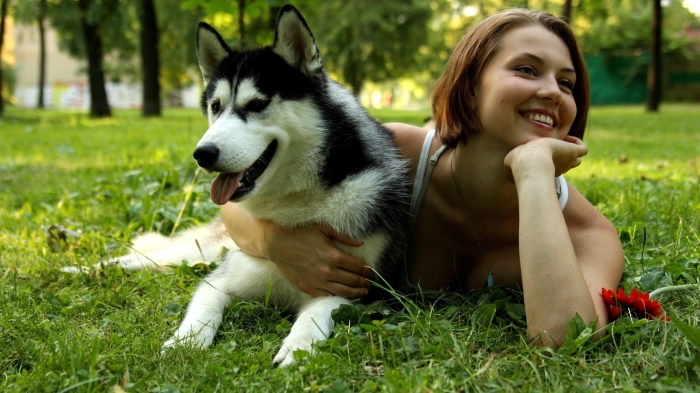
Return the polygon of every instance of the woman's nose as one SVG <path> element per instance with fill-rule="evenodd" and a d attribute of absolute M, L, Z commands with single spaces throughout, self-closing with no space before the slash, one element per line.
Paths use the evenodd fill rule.
<path fill-rule="evenodd" d="M 552 75 L 541 78 L 541 85 L 538 91 L 538 97 L 550 100 L 556 104 L 558 104 L 562 99 L 562 92 L 556 77 Z"/>

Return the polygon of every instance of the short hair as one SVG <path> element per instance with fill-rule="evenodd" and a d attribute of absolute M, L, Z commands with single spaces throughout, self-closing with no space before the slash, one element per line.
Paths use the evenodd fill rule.
<path fill-rule="evenodd" d="M 465 141 L 468 135 L 478 132 L 482 127 L 474 100 L 473 92 L 487 64 L 496 53 L 503 36 L 513 28 L 534 25 L 542 26 L 562 39 L 568 48 L 577 78 L 572 94 L 577 107 L 577 113 L 568 134 L 582 139 L 586 126 L 590 101 L 589 77 L 583 57 L 572 29 L 565 21 L 549 13 L 516 8 L 500 12 L 483 20 L 465 34 L 452 53 L 441 76 L 434 87 L 432 108 L 435 121 L 437 134 L 443 144 L 452 147 L 461 141 Z"/>

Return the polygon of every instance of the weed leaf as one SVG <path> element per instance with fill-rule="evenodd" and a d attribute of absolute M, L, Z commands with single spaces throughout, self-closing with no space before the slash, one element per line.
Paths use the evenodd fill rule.
<path fill-rule="evenodd" d="M 495 304 L 489 303 L 481 306 L 476 309 L 471 316 L 472 328 L 476 328 L 480 326 L 486 327 L 490 326 L 495 316 L 497 308 Z"/>
<path fill-rule="evenodd" d="M 653 267 L 648 270 L 648 272 L 641 277 L 639 283 L 643 292 L 650 292 L 658 288 L 666 286 L 671 285 L 671 281 L 667 275 L 664 271 L 657 267 Z"/>
<path fill-rule="evenodd" d="M 671 315 L 671 321 L 683 334 L 693 346 L 700 350 L 700 329 L 692 327 L 684 322 L 679 318 L 674 315 Z"/>

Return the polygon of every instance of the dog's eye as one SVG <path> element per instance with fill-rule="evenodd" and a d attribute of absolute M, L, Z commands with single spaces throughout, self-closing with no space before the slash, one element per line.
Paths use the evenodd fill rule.
<path fill-rule="evenodd" d="M 211 108 L 212 114 L 217 115 L 221 109 L 221 105 L 219 100 L 215 100 L 211 105 Z"/>
<path fill-rule="evenodd" d="M 271 100 L 255 99 L 251 101 L 245 106 L 245 110 L 251 112 L 260 112 L 264 110 L 269 104 Z"/>

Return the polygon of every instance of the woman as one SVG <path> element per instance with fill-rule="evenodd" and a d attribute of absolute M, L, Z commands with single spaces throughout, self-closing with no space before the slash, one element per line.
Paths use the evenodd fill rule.
<path fill-rule="evenodd" d="M 597 320 L 599 329 L 610 321 L 600 288 L 616 288 L 623 270 L 623 252 L 615 228 L 579 192 L 564 181 L 561 174 L 579 165 L 588 148 L 582 142 L 589 104 L 588 78 L 582 56 L 569 25 L 550 14 L 517 9 L 505 11 L 484 20 L 463 37 L 451 57 L 432 97 L 437 133 L 405 124 L 388 124 L 403 154 L 410 160 L 414 194 L 412 210 L 415 218 L 406 255 L 407 282 L 423 289 L 436 290 L 450 288 L 477 289 L 487 285 L 512 283 L 523 289 L 528 335 L 535 344 L 556 347 L 563 342 L 569 321 L 577 314 L 586 322 Z M 319 226 L 289 231 L 253 218 L 233 203 L 222 207 L 222 215 L 233 240 L 246 252 L 271 259 L 303 291 L 315 296 L 330 294 L 353 297 L 364 295 L 369 275 L 362 262 L 336 249 L 331 239 L 355 246 L 362 243 Z"/>

